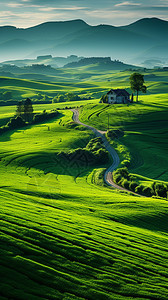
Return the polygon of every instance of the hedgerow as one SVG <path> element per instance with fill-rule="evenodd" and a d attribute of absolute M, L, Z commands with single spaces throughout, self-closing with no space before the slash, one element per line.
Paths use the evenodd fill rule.
<path fill-rule="evenodd" d="M 21 128 L 25 126 L 26 126 L 26 122 L 20 117 L 19 116 L 15 118 L 11 118 L 9 122 L 4 126 L 0 127 L 0 134 L 2 134 L 10 130 L 15 129 Z"/>
<path fill-rule="evenodd" d="M 127 167 L 122 167 L 124 168 L 120 168 L 113 172 L 113 179 L 115 183 L 121 186 L 138 194 L 149 197 L 155 196 L 164 198 L 168 198 L 168 185 L 162 183 L 154 182 L 152 185 L 152 187 L 142 185 L 137 182 L 135 177 L 129 174 Z"/>
<path fill-rule="evenodd" d="M 87 144 L 85 148 L 79 148 L 65 152 L 63 151 L 56 153 L 56 157 L 58 157 L 58 159 L 64 159 L 68 162 L 69 161 L 81 164 L 82 165 L 101 165 L 105 164 L 109 161 L 109 157 L 108 150 L 107 152 L 102 144 L 101 138 L 94 138 Z"/>

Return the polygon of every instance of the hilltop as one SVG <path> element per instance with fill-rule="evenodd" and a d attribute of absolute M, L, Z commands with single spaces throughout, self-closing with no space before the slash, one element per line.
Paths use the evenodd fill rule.
<path fill-rule="evenodd" d="M 45 74 L 49 69 L 50 67 L 50 73 L 54 74 L 54 68 L 55 70 L 55 74 L 57 71 L 56 69 L 63 67 L 66 68 L 73 68 L 93 65 L 93 68 L 99 69 L 116 70 L 120 71 L 125 70 L 129 68 L 134 68 L 132 69 L 140 68 L 133 65 L 129 65 L 118 60 L 111 60 L 111 57 L 79 57 L 75 55 L 71 55 L 66 57 L 52 57 L 52 55 L 46 55 L 44 56 L 39 56 L 35 59 L 13 60 L 7 61 L 0 63 L 0 72 L 23 73 L 31 72 L 32 73 L 40 73 L 38 72 Z M 51 69 L 52 66 L 52 71 Z"/>
<path fill-rule="evenodd" d="M 106 58 L 100 57 L 88 57 L 90 58 L 85 58 L 78 60 L 79 61 L 69 63 L 64 66 L 66 68 L 74 68 L 79 67 L 88 66 L 92 65 L 93 69 L 97 69 L 100 70 L 104 69 L 109 70 L 121 70 L 119 71 L 125 70 L 131 68 L 138 69 L 138 67 L 131 65 L 125 64 L 122 62 L 118 60 L 116 60 L 112 61 L 110 57 L 104 57 Z"/>

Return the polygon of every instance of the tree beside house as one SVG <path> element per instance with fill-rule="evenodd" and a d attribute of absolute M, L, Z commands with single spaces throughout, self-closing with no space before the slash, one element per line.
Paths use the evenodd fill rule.
<path fill-rule="evenodd" d="M 147 88 L 144 84 L 144 75 L 134 72 L 136 73 L 133 73 L 130 77 L 130 83 L 131 89 L 134 93 L 135 91 L 137 95 L 136 101 L 138 102 L 138 98 L 139 94 L 140 91 L 144 93 L 146 93 Z"/>

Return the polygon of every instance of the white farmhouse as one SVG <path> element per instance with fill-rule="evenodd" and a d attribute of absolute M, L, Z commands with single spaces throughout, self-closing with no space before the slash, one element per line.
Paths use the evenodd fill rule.
<path fill-rule="evenodd" d="M 111 89 L 107 94 L 108 99 L 108 103 L 111 104 L 117 104 L 115 103 L 120 104 L 129 103 L 130 101 L 130 94 L 124 89 Z"/>

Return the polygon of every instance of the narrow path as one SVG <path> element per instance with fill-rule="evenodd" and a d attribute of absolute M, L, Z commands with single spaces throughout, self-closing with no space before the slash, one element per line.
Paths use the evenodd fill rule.
<path fill-rule="evenodd" d="M 109 153 L 112 158 L 113 162 L 111 166 L 106 170 L 104 177 L 105 182 L 110 186 L 111 186 L 117 189 L 125 191 L 130 192 L 130 191 L 123 188 L 124 187 L 119 186 L 113 182 L 112 176 L 112 172 L 117 168 L 120 162 L 120 161 L 119 157 L 117 153 L 112 147 L 107 140 L 104 134 L 106 133 L 106 131 L 102 131 L 95 128 L 89 125 L 83 123 L 79 121 L 79 111 L 76 109 L 71 109 L 71 110 L 73 113 L 73 120 L 74 122 L 84 126 L 93 131 L 96 136 L 97 137 L 101 137 L 104 146 Z"/>

